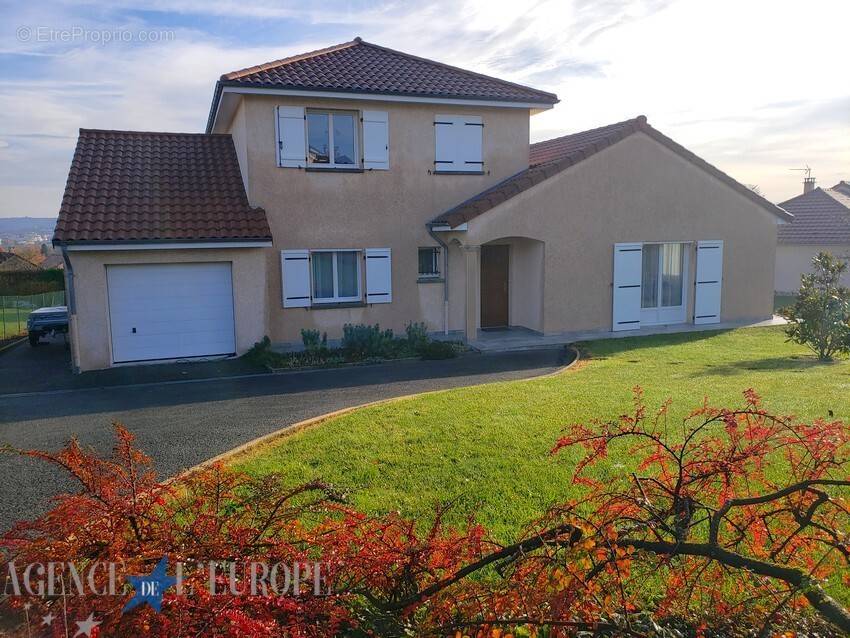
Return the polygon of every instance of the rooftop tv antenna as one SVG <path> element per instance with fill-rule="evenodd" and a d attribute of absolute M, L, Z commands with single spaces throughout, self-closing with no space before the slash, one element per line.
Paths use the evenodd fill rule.
<path fill-rule="evenodd" d="M 801 171 L 805 173 L 805 177 L 806 179 L 810 179 L 812 170 L 810 166 L 806 163 L 805 168 L 792 168 L 788 170 L 795 171 Z"/>

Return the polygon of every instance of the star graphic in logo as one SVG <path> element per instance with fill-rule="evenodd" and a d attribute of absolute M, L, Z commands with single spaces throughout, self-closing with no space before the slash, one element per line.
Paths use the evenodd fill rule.
<path fill-rule="evenodd" d="M 121 613 L 125 613 L 139 605 L 146 603 L 152 607 L 156 612 L 160 611 L 164 591 L 176 583 L 176 578 L 167 575 L 167 557 L 163 557 L 149 576 L 125 576 L 126 580 L 135 588 L 135 596 L 128 601 Z"/>
<path fill-rule="evenodd" d="M 54 616 L 52 612 L 42 617 L 42 626 L 51 626 L 53 621 L 55 617 Z"/>
<path fill-rule="evenodd" d="M 87 619 L 83 621 L 75 621 L 78 628 L 74 636 L 74 638 L 78 636 L 83 635 L 90 638 L 95 627 L 103 623 L 100 621 L 94 621 L 92 612 Z"/>

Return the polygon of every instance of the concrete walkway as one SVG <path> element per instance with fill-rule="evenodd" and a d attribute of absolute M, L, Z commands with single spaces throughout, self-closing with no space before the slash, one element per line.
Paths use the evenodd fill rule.
<path fill-rule="evenodd" d="M 170 380 L 159 383 L 57 390 L 14 396 L 0 396 L 0 445 L 7 442 L 17 447 L 56 451 L 72 437 L 106 455 L 113 446 L 112 421 L 120 421 L 136 435 L 139 448 L 152 457 L 159 476 L 167 477 L 256 438 L 306 419 L 351 406 L 419 392 L 534 377 L 557 370 L 565 362 L 563 348 L 499 354 L 472 354 L 447 361 L 402 361 L 385 364 L 307 371 L 277 375 L 268 374 L 183 382 Z M 77 488 L 60 472 L 46 463 L 9 455 L 0 455 L 0 530 L 8 528 L 15 520 L 31 517 L 45 510 L 52 495 Z"/>
<path fill-rule="evenodd" d="M 781 317 L 775 315 L 772 319 L 756 322 L 727 322 L 703 325 L 683 324 L 648 326 L 637 330 L 625 331 L 591 331 L 558 333 L 545 335 L 522 327 L 479 331 L 478 338 L 469 344 L 481 352 L 495 353 L 550 348 L 572 343 L 604 339 L 719 330 L 784 325 L 788 322 Z"/>

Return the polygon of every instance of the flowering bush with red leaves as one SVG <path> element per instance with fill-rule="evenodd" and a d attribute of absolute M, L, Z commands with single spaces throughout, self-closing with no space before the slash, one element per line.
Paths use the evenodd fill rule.
<path fill-rule="evenodd" d="M 441 508 L 427 529 L 398 515 L 367 516 L 344 504 L 344 496 L 319 480 L 292 488 L 279 476 L 252 478 L 217 465 L 162 483 L 157 481 L 148 458 L 134 448 L 132 435 L 118 424 L 114 458 L 103 459 L 72 442 L 60 452 L 15 451 L 61 466 L 80 482 L 80 491 L 60 497 L 51 511 L 34 521 L 17 523 L 0 541 L 5 560 L 20 564 L 72 561 L 79 566 L 111 561 L 121 564 L 121 574 L 148 574 L 164 555 L 171 565 L 215 561 L 295 565 L 320 562 L 323 580 L 320 592 L 305 580 L 297 592 L 251 591 L 246 573 L 235 574 L 235 594 L 225 572 L 217 573 L 210 592 L 208 571 L 186 569 L 180 587 L 166 590 L 159 614 L 146 604 L 122 613 L 133 592 L 129 587 L 111 596 L 10 596 L 3 605 L 14 611 L 33 604 L 36 612 L 56 615 L 52 636 L 65 636 L 65 619 L 93 616 L 101 622 L 92 636 L 353 636 L 452 635 L 501 636 L 520 628 L 531 635 L 664 635 L 673 624 L 697 633 L 729 631 L 729 635 L 771 635 L 799 622 L 801 609 L 814 609 L 835 631 L 850 632 L 850 614 L 824 590 L 824 583 L 850 573 L 850 515 L 843 499 L 850 487 L 847 427 L 839 422 L 817 421 L 809 424 L 768 414 L 749 390 L 740 409 L 715 408 L 706 403 L 673 426 L 668 403 L 649 416 L 638 388 L 633 412 L 616 419 L 569 426 L 552 451 L 578 447 L 583 453 L 573 475 L 582 496 L 554 507 L 509 546 L 498 544 L 472 519 L 461 530 L 445 526 Z M 609 454 L 634 462 L 633 471 L 620 471 L 609 462 Z M 107 572 L 98 571 L 93 585 L 104 588 Z M 62 585 L 71 588 L 70 576 L 62 575 Z"/>
<path fill-rule="evenodd" d="M 753 390 L 744 392 L 744 406 L 734 409 L 711 407 L 707 401 L 676 426 L 669 420 L 669 401 L 654 414 L 648 416 L 640 388 L 635 388 L 635 410 L 615 420 L 571 425 L 552 451 L 579 445 L 585 452 L 575 471 L 574 481 L 588 488 L 580 508 L 574 503 L 563 509 L 563 515 L 575 517 L 580 510 L 591 512 L 583 517 L 592 537 L 606 539 L 606 550 L 599 553 L 595 566 L 618 560 L 623 550 L 630 554 L 630 577 L 615 576 L 623 607 L 640 600 L 628 585 L 641 581 L 641 575 L 656 574 L 663 595 L 653 606 L 655 614 L 688 618 L 699 626 L 713 623 L 719 617 L 733 617 L 746 626 L 760 621 L 766 632 L 788 610 L 810 605 L 843 632 L 850 632 L 850 614 L 822 589 L 829 576 L 846 583 L 850 564 L 850 511 L 845 500 L 850 486 L 850 432 L 843 422 L 819 420 L 809 424 L 768 414 Z M 618 454 L 636 460 L 635 472 L 599 478 L 589 475 L 590 468 L 601 466 L 615 445 Z"/>

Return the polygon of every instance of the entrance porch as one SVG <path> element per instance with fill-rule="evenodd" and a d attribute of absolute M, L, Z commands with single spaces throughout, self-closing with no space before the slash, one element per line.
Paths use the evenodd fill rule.
<path fill-rule="evenodd" d="M 544 242 L 526 237 L 504 237 L 476 246 L 464 246 L 466 274 L 466 315 L 465 333 L 467 340 L 474 341 L 481 332 L 515 329 L 531 334 L 544 332 L 543 308 L 544 302 Z"/>

